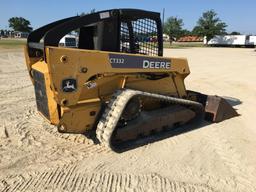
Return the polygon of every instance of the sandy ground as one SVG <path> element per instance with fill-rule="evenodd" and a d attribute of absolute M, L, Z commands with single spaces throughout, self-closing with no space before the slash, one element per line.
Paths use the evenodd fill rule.
<path fill-rule="evenodd" d="M 242 104 L 235 106 L 241 116 L 217 124 L 213 124 L 176 136 L 165 139 L 121 154 L 117 154 L 93 143 L 81 135 L 64 135 L 57 133 L 56 128 L 47 123 L 37 114 L 33 88 L 25 67 L 22 50 L 0 50 L 0 160 L 0 191 L 130 191 L 184 191 L 188 192 L 209 191 L 256 191 L 256 128 L 255 124 L 256 88 L 256 53 L 251 49 L 207 48 L 191 48 L 185 49 L 165 50 L 165 56 L 175 56 L 188 58 L 192 74 L 186 80 L 187 88 L 205 93 L 233 97 L 241 100 Z"/>

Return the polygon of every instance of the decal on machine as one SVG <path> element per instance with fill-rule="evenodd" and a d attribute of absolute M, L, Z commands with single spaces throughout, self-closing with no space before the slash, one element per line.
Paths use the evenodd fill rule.
<path fill-rule="evenodd" d="M 88 82 L 87 81 L 84 85 L 88 88 L 86 89 L 92 89 L 96 87 L 97 87 L 97 83 L 95 82 L 90 82 L 92 81 Z"/>
<path fill-rule="evenodd" d="M 112 67 L 115 68 L 132 68 L 151 69 L 170 69 L 171 67 L 171 61 L 170 59 L 160 58 L 154 58 L 139 56 L 122 55 L 118 54 L 109 54 L 109 61 Z"/>
<path fill-rule="evenodd" d="M 64 79 L 62 82 L 62 91 L 65 92 L 73 92 L 77 90 L 77 84 L 76 79 L 68 78 L 70 79 Z"/>
<path fill-rule="evenodd" d="M 101 12 L 100 15 L 100 19 L 105 19 L 110 17 L 110 13 L 108 12 Z"/>

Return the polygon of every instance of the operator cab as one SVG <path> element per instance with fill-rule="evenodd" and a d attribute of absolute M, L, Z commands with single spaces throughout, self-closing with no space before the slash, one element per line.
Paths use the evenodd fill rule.
<path fill-rule="evenodd" d="M 69 47 L 81 49 L 98 50 L 102 51 L 119 52 L 148 55 L 151 56 L 162 56 L 163 54 L 162 29 L 160 15 L 159 13 L 133 9 L 114 9 L 90 14 L 82 16 L 77 16 L 60 20 L 42 27 L 29 34 L 28 41 L 29 56 L 33 56 L 44 55 L 44 48 L 47 46 L 59 46 L 68 45 L 63 47 Z M 69 46 L 63 39 L 72 32 L 75 32 L 75 36 L 72 41 L 74 45 L 74 38 L 76 41 L 76 46 Z"/>

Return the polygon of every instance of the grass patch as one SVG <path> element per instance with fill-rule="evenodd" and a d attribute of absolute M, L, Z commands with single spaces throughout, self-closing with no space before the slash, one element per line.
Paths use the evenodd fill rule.
<path fill-rule="evenodd" d="M 205 47 L 203 43 L 201 42 L 173 42 L 171 46 L 169 42 L 164 42 L 163 45 L 164 48 L 171 48 L 175 49 L 184 48 L 201 47 Z"/>
<path fill-rule="evenodd" d="M 21 48 L 26 44 L 26 39 L 14 39 L 6 38 L 8 39 L 3 38 L 1 39 L 0 40 L 0 48 L 4 49 L 8 49 Z"/>
<path fill-rule="evenodd" d="M 18 39 L 12 38 L 4 38 L 0 39 L 0 48 L 5 49 L 9 49 L 22 48 L 26 43 L 26 39 Z M 185 48 L 200 47 L 204 47 L 204 44 L 201 42 L 180 42 L 182 43 L 177 42 L 173 42 L 171 46 L 169 42 L 164 42 L 163 45 L 164 48 L 172 48 L 174 49 Z"/>

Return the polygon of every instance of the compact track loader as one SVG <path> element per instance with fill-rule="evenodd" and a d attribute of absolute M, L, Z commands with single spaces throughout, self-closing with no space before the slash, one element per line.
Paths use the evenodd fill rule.
<path fill-rule="evenodd" d="M 26 61 L 29 74 L 34 85 L 35 91 L 37 108 L 41 115 L 52 124 L 57 125 L 59 132 L 66 133 L 85 133 L 89 131 L 94 131 L 100 143 L 115 150 L 126 143 L 134 143 L 142 137 L 152 136 L 156 133 L 206 119 L 214 122 L 218 122 L 237 115 L 236 111 L 223 98 L 216 96 L 210 96 L 195 92 L 186 90 L 184 80 L 190 73 L 187 60 L 182 58 L 163 58 L 163 50 L 162 27 L 159 13 L 130 9 L 114 9 L 81 16 L 77 16 L 57 21 L 44 26 L 32 32 L 28 37 L 25 52 Z M 67 34 L 71 34 L 73 30 L 77 35 L 77 46 L 73 48 L 59 46 L 60 40 Z"/>

